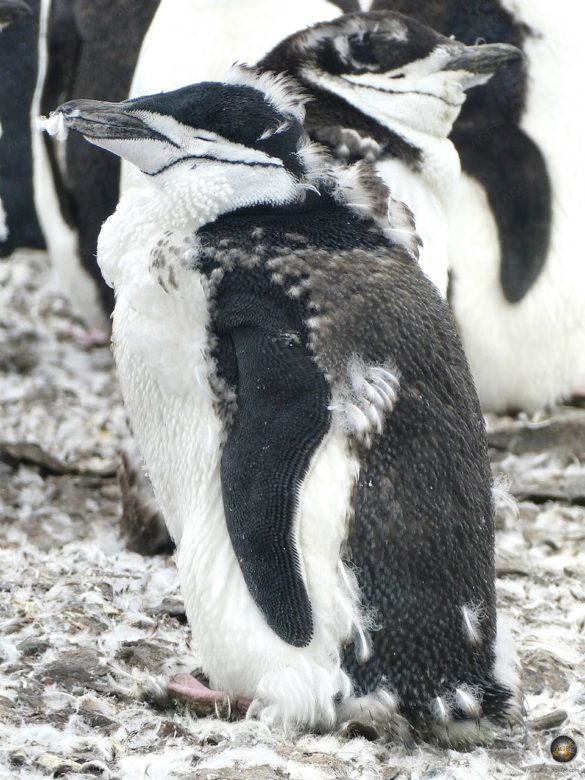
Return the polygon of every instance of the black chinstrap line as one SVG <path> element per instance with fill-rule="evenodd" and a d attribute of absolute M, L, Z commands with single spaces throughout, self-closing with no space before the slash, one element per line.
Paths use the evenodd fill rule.
<path fill-rule="evenodd" d="M 402 95 L 409 95 L 411 94 L 424 96 L 440 100 L 451 107 L 456 108 L 461 108 L 461 104 L 451 102 L 440 96 L 425 92 L 412 90 L 406 91 L 387 89 L 366 84 L 357 84 L 346 79 L 345 80 L 351 85 L 376 91 L 389 94 Z"/>
<path fill-rule="evenodd" d="M 275 163 L 255 161 L 257 162 L 248 162 L 241 160 L 231 160 L 215 157 L 211 155 L 187 155 L 168 164 L 153 172 L 143 172 L 149 176 L 156 176 L 182 162 L 190 160 L 207 160 L 235 165 L 243 165 L 251 167 L 257 167 L 274 168 L 286 170 L 285 164 L 280 165 Z"/>

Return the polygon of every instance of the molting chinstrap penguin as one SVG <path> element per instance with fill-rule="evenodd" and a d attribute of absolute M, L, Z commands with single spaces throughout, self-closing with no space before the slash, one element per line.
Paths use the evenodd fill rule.
<path fill-rule="evenodd" d="M 177 562 L 187 613 L 202 666 L 212 685 L 237 698 L 250 700 L 249 715 L 277 728 L 330 728 L 347 718 L 372 723 L 382 732 L 415 733 L 455 744 L 476 740 L 519 713 L 514 655 L 495 611 L 493 499 L 483 417 L 448 307 L 415 262 L 417 241 L 408 209 L 395 201 L 387 218 L 388 191 L 366 163 L 338 168 L 322 149 L 311 144 L 303 129 L 303 101 L 288 78 L 236 67 L 223 83 L 205 83 L 117 104 L 79 100 L 63 105 L 48 122 L 50 130 L 74 129 L 99 146 L 125 157 L 141 170 L 145 186 L 128 190 L 100 234 L 97 260 L 116 292 L 113 345 L 125 403 L 167 524 L 177 544 Z"/>
<path fill-rule="evenodd" d="M 465 90 L 484 83 L 502 66 L 521 58 L 521 51 L 509 45 L 466 46 L 439 34 L 414 19 L 388 12 L 352 14 L 296 33 L 283 41 L 259 63 L 263 68 L 292 74 L 315 99 L 308 105 L 306 127 L 314 138 L 332 147 L 338 155 L 347 158 L 364 156 L 377 160 L 377 171 L 391 189 L 394 197 L 406 203 L 415 215 L 417 231 L 422 239 L 420 258 L 421 267 L 444 296 L 447 292 L 449 273 L 449 241 L 447 208 L 459 181 L 460 163 L 454 146 L 448 137 L 465 99 Z"/>
<path fill-rule="evenodd" d="M 578 249 L 581 243 L 580 212 L 584 196 L 585 158 L 581 153 L 582 127 L 576 118 L 575 95 L 581 94 L 582 38 L 585 10 L 582 0 L 565 0 L 561 8 L 546 0 L 482 0 L 481 4 L 457 0 L 375 0 L 373 8 L 399 10 L 468 43 L 480 37 L 488 41 L 504 41 L 522 47 L 526 59 L 496 76 L 490 84 L 471 93 L 451 136 L 461 156 L 464 173 L 449 212 L 453 290 L 451 300 L 483 409 L 499 412 L 522 410 L 532 412 L 585 391 L 585 268 Z"/>

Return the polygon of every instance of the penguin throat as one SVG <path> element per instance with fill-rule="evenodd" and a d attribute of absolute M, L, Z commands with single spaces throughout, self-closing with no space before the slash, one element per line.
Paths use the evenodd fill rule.
<path fill-rule="evenodd" d="M 267 208 L 302 202 L 306 191 L 303 185 L 285 168 L 262 168 L 240 164 L 222 164 L 215 161 L 200 160 L 194 168 L 193 163 L 174 166 L 156 176 L 141 175 L 136 181 L 137 185 L 130 188 L 123 194 L 116 210 L 104 224 L 98 240 L 98 261 L 106 283 L 115 288 L 132 272 L 126 261 L 139 246 L 149 250 L 160 237 L 168 231 L 178 234 L 191 235 L 207 224 L 214 222 L 220 217 L 240 209 L 263 205 Z"/>
<path fill-rule="evenodd" d="M 146 177 L 146 184 L 152 193 L 153 204 L 159 212 L 158 220 L 166 229 L 194 231 L 223 215 L 239 209 L 257 206 L 277 207 L 301 201 L 305 190 L 295 177 L 285 168 L 256 166 L 244 164 L 231 164 L 205 160 L 176 165 L 155 176 Z"/>
<path fill-rule="evenodd" d="M 400 91 L 391 89 L 391 80 L 382 74 L 368 74 L 333 76 L 324 72 L 317 72 L 305 69 L 302 76 L 315 87 L 334 95 L 350 105 L 363 115 L 375 120 L 379 125 L 400 136 L 417 147 L 422 136 L 430 136 L 437 139 L 447 139 L 464 103 L 464 92 L 458 81 L 443 74 L 434 74 L 423 80 L 411 91 Z"/>

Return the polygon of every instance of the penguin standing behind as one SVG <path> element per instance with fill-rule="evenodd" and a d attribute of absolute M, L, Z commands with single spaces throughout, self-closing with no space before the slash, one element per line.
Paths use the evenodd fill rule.
<path fill-rule="evenodd" d="M 37 70 L 36 42 L 38 31 L 38 0 L 31 0 L 28 4 L 19 0 L 0 0 L 0 257 L 6 257 L 19 247 L 38 249 L 44 248 L 44 241 L 37 219 L 34 206 L 30 114 Z"/>
<path fill-rule="evenodd" d="M 46 136 L 36 133 L 34 141 L 36 207 L 59 284 L 71 298 L 76 313 L 90 326 L 106 333 L 109 329 L 109 315 L 113 306 L 112 292 L 104 285 L 95 260 L 97 236 L 104 221 L 114 210 L 118 199 L 120 160 L 107 159 L 72 136 L 63 155 Z M 122 100 L 128 93 L 142 40 L 159 0 L 128 0 L 123 3 L 106 0 L 41 0 L 39 47 L 40 64 L 33 116 L 43 114 L 59 103 L 81 94 L 98 99 Z M 89 341 L 101 335 L 88 333 Z"/>
<path fill-rule="evenodd" d="M 306 127 L 314 138 L 332 147 L 340 157 L 365 157 L 377 160 L 377 170 L 397 198 L 407 204 L 413 212 L 422 242 L 420 257 L 421 266 L 443 295 L 447 294 L 449 275 L 449 236 L 447 211 L 460 177 L 460 164 L 456 149 L 448 137 L 465 100 L 465 90 L 484 83 L 501 67 L 519 59 L 521 51 L 510 45 L 494 44 L 490 46 L 453 46 L 451 41 L 418 21 L 400 14 L 379 13 L 354 14 L 298 32 L 283 41 L 260 62 L 261 67 L 291 73 L 315 99 L 309 104 Z"/>
<path fill-rule="evenodd" d="M 464 172 L 449 211 L 453 281 L 451 300 L 483 408 L 494 412 L 535 411 L 585 391 L 585 270 L 576 247 L 581 245 L 579 209 L 584 197 L 585 161 L 581 152 L 581 127 L 575 119 L 575 96 L 581 92 L 581 30 L 585 21 L 585 9 L 581 0 L 565 0 L 561 10 L 546 0 L 482 0 L 481 4 L 461 0 L 373 0 L 372 9 L 400 11 L 466 43 L 504 41 L 522 48 L 526 58 L 497 75 L 488 85 L 472 92 L 451 135 L 460 155 Z"/>
<path fill-rule="evenodd" d="M 249 715 L 284 729 L 330 727 L 350 718 L 373 724 L 383 733 L 407 730 L 454 744 L 476 740 L 518 713 L 514 660 L 496 621 L 494 575 L 494 510 L 484 425 L 474 388 L 447 306 L 416 264 L 411 214 L 394 201 L 387 223 L 388 190 L 365 164 L 340 170 L 303 132 L 303 102 L 289 79 L 238 67 L 221 83 L 205 83 L 117 104 L 80 100 L 63 105 L 47 123 L 49 129 L 69 128 L 137 165 L 145 186 L 128 190 L 100 234 L 98 258 L 104 276 L 116 291 L 113 343 L 124 399 L 158 499 L 178 547 L 177 562 L 187 612 L 203 668 L 212 685 L 237 698 L 251 700 Z M 193 698 L 206 695 L 193 682 Z"/>
<path fill-rule="evenodd" d="M 543 261 L 534 268 L 533 258 L 517 251 L 509 263 L 508 285 L 503 272 L 502 234 L 490 193 L 480 181 L 464 178 L 450 214 L 453 238 L 451 255 L 455 274 L 453 307 L 483 407 L 494 412 L 525 410 L 532 412 L 585 392 L 585 266 L 581 259 L 581 206 L 585 197 L 585 160 L 581 152 L 582 134 L 575 112 L 575 95 L 580 94 L 583 63 L 581 31 L 585 22 L 585 9 L 581 2 L 564 2 L 562 12 L 544 0 L 506 0 L 505 5 L 534 32 L 524 42 L 529 78 L 525 104 L 518 126 L 544 154 L 552 199 L 551 221 Z M 516 172 L 511 182 L 499 191 L 502 208 L 514 216 L 507 231 L 533 229 L 533 220 L 514 209 L 514 202 L 533 203 L 535 197 L 548 197 L 538 168 L 522 165 L 513 146 L 501 156 L 501 164 Z M 534 229 L 535 237 L 543 232 L 540 226 Z"/>

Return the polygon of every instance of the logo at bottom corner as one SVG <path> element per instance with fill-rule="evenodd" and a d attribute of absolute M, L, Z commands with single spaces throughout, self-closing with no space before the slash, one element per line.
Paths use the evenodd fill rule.
<path fill-rule="evenodd" d="M 560 763 L 567 763 L 573 760 L 577 753 L 577 746 L 575 740 L 565 735 L 555 738 L 551 744 L 550 751 L 554 760 Z"/>

